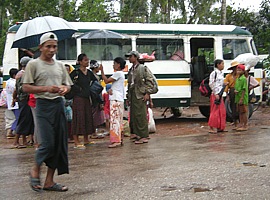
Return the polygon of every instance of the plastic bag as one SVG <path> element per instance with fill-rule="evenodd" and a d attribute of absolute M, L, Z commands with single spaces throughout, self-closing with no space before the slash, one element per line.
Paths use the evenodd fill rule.
<path fill-rule="evenodd" d="M 244 53 L 246 54 L 241 54 L 237 56 L 234 60 L 239 62 L 240 63 L 245 65 L 246 66 L 246 70 L 247 70 L 255 66 L 259 61 L 260 60 L 258 56 L 254 55 L 251 53 Z"/>
<path fill-rule="evenodd" d="M 154 122 L 153 112 L 151 108 L 148 108 L 148 118 L 149 116 L 148 121 L 148 129 L 149 133 L 155 133 L 156 131 L 155 120 Z"/>
<path fill-rule="evenodd" d="M 65 109 L 65 115 L 68 122 L 71 122 L 72 120 L 72 108 L 70 106 L 66 106 Z"/>

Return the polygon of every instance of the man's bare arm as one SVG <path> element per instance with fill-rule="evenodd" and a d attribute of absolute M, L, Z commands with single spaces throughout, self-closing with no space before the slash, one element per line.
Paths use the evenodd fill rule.
<path fill-rule="evenodd" d="M 52 86 L 37 86 L 29 84 L 23 84 L 23 91 L 27 93 L 31 93 L 33 94 L 46 92 L 53 93 L 58 93 L 60 89 L 59 87 L 54 85 Z"/>

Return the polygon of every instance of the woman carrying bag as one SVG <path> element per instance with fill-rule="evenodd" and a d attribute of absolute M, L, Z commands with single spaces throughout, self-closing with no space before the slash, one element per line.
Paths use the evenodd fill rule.
<path fill-rule="evenodd" d="M 215 70 L 210 74 L 209 81 L 209 85 L 212 90 L 212 93 L 210 97 L 210 115 L 209 119 L 208 124 L 210 128 L 209 133 L 226 132 L 225 128 L 226 124 L 226 111 L 222 95 L 224 90 L 224 74 L 222 71 L 224 68 L 224 61 L 219 59 L 218 59 L 214 61 L 215 65 Z M 214 130 L 215 127 L 218 130 Z"/>

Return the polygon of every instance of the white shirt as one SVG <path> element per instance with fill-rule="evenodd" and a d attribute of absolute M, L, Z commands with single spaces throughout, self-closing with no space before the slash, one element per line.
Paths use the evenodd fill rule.
<path fill-rule="evenodd" d="M 122 102 L 124 102 L 124 98 L 125 92 L 124 85 L 125 77 L 123 71 L 115 71 L 111 77 L 112 78 L 115 80 L 112 84 L 111 88 L 112 90 L 112 95 L 109 95 L 109 100 L 114 100 Z"/>
<path fill-rule="evenodd" d="M 11 78 L 7 80 L 6 85 L 6 90 L 7 106 L 8 110 L 18 109 L 19 108 L 18 103 L 19 102 L 16 102 L 14 107 L 11 106 L 13 98 L 13 93 L 15 89 L 16 79 Z"/>
<path fill-rule="evenodd" d="M 255 87 L 255 86 L 259 85 L 259 83 L 254 77 L 249 75 L 248 79 L 247 77 L 247 82 L 249 86 Z"/>
<path fill-rule="evenodd" d="M 220 94 L 218 93 L 222 90 L 224 83 L 224 73 L 218 69 L 216 69 L 212 72 L 211 73 L 209 79 L 209 85 L 212 90 L 212 93 L 216 94 Z"/>

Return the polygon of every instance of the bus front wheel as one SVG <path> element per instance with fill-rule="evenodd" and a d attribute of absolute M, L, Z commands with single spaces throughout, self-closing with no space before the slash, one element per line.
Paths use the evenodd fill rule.
<path fill-rule="evenodd" d="M 210 106 L 199 106 L 199 110 L 201 114 L 207 118 L 209 118 L 210 114 Z"/>
<path fill-rule="evenodd" d="M 225 102 L 226 114 L 226 120 L 229 122 L 233 122 L 232 110 L 231 109 L 229 101 L 228 102 L 226 98 Z M 250 118 L 252 116 L 253 112 L 253 104 L 248 104 L 248 118 Z"/>

